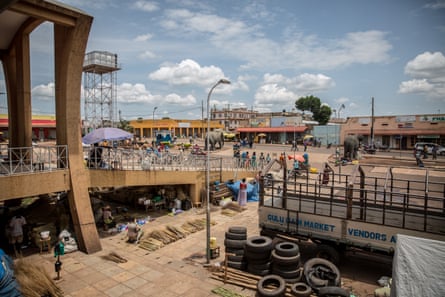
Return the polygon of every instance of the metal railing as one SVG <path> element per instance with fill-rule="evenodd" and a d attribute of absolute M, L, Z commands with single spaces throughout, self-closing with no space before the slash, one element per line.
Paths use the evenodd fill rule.
<path fill-rule="evenodd" d="M 190 152 L 175 151 L 161 152 L 149 150 L 127 149 L 123 148 L 93 147 L 91 149 L 87 148 L 84 151 L 86 165 L 89 169 L 110 170 L 170 170 L 177 171 L 206 170 L 206 155 L 194 154 Z M 247 166 L 240 164 L 238 159 L 234 157 L 218 156 L 210 156 L 210 170 L 243 171 L 250 171 L 255 170 L 259 167 Z"/>
<path fill-rule="evenodd" d="M 182 171 L 196 171 L 206 170 L 206 155 L 200 155 L 189 152 L 157 152 L 149 150 L 129 149 L 117 147 L 86 147 L 84 150 L 84 160 L 87 168 L 96 170 L 149 170 L 154 171 L 159 170 Z M 17 174 L 42 172 L 68 168 L 68 149 L 67 145 L 21 147 L 11 148 L 6 144 L 0 144 L 0 176 L 7 176 Z M 223 170 L 228 171 L 251 171 L 261 169 L 257 166 L 245 166 L 239 162 L 238 158 L 227 156 L 214 156 L 212 155 L 210 159 L 210 170 L 213 171 Z"/>
<path fill-rule="evenodd" d="M 6 144 L 0 144 L 0 175 L 9 176 L 9 175 L 31 173 L 46 171 L 50 171 L 68 168 L 69 164 L 68 159 L 68 149 L 67 145 L 42 146 L 22 147 L 15 147 L 11 148 Z"/>

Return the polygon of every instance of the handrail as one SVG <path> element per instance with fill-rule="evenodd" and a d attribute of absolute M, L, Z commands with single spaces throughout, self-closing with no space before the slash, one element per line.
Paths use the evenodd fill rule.
<path fill-rule="evenodd" d="M 17 174 L 32 173 L 65 169 L 69 167 L 68 156 L 68 146 L 66 145 L 43 146 L 21 147 L 9 147 L 2 145 L 0 148 L 1 155 L 0 160 L 0 176 L 8 176 Z"/>

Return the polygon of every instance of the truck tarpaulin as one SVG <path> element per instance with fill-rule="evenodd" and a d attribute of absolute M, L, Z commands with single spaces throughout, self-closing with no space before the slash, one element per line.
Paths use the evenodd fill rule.
<path fill-rule="evenodd" d="M 391 297 L 407 297 L 418 296 L 441 297 L 445 296 L 445 274 L 444 270 L 445 256 L 445 242 L 410 236 L 398 234 L 395 253 L 393 261 L 393 266 L 391 292 Z"/>

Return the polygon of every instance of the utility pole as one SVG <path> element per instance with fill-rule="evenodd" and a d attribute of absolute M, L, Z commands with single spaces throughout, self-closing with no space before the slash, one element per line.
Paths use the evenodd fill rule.
<path fill-rule="evenodd" d="M 374 97 L 372 97 L 372 106 L 371 123 L 371 147 L 374 148 Z"/>

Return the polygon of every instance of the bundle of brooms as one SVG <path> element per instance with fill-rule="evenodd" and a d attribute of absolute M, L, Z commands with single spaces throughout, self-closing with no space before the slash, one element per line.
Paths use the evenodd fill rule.
<path fill-rule="evenodd" d="M 184 223 L 181 227 L 177 227 L 169 225 L 163 230 L 155 230 L 151 232 L 140 241 L 139 247 L 149 251 L 154 251 L 162 247 L 167 244 L 174 242 L 187 236 L 192 233 L 205 229 L 206 225 L 206 219 L 197 219 L 192 221 Z M 214 221 L 211 225 L 215 225 Z"/>
<path fill-rule="evenodd" d="M 20 259 L 15 262 L 14 267 L 14 274 L 18 283 L 20 287 L 21 294 L 25 297 L 39 297 L 43 296 L 54 297 L 63 297 L 64 295 L 62 290 L 58 287 L 45 270 L 44 268 L 23 259 Z"/>

